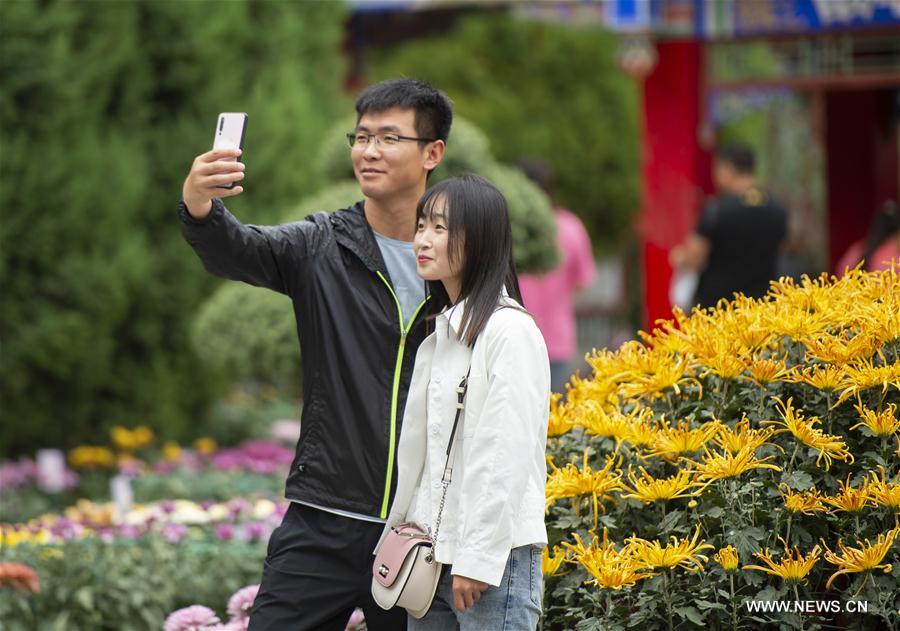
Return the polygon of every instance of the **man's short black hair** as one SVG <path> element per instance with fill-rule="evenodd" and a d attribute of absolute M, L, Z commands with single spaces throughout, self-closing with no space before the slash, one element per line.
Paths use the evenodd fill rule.
<path fill-rule="evenodd" d="M 365 113 L 380 113 L 392 108 L 411 109 L 415 111 L 415 129 L 418 137 L 438 139 L 447 141 L 452 123 L 453 113 L 451 100 L 441 91 L 420 80 L 408 78 L 394 78 L 377 83 L 365 89 L 356 101 L 357 122 Z"/>
<path fill-rule="evenodd" d="M 749 145 L 742 143 L 729 143 L 718 148 L 715 153 L 716 160 L 729 164 L 739 173 L 747 175 L 752 175 L 755 170 L 755 155 L 753 150 Z"/>

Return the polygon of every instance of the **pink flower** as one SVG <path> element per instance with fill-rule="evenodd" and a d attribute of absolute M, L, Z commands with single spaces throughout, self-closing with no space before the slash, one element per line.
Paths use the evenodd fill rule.
<path fill-rule="evenodd" d="M 263 522 L 250 522 L 245 525 L 245 534 L 248 541 L 260 541 L 268 534 L 269 528 Z"/>
<path fill-rule="evenodd" d="M 214 530 L 217 538 L 224 541 L 228 541 L 234 538 L 234 528 L 229 524 L 217 524 Z"/>
<path fill-rule="evenodd" d="M 161 460 L 153 464 L 152 469 L 154 473 L 162 475 L 166 475 L 171 473 L 176 469 L 176 464 L 170 461 L 166 460 Z"/>
<path fill-rule="evenodd" d="M 187 535 L 188 529 L 186 525 L 177 523 L 165 523 L 162 528 L 162 534 L 170 543 L 177 543 L 183 539 Z"/>
<path fill-rule="evenodd" d="M 249 620 L 249 614 L 259 589 L 260 585 L 256 584 L 242 588 L 233 594 L 229 600 L 227 607 L 227 611 L 231 618 L 231 622 L 242 620 Z"/>
<path fill-rule="evenodd" d="M 169 615 L 164 622 L 164 631 L 205 631 L 214 625 L 220 624 L 221 622 L 212 609 L 201 605 L 195 605 L 177 610 Z"/>

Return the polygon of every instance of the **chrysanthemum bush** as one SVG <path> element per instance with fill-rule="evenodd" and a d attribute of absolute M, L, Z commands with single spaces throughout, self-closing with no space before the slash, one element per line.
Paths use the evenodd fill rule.
<path fill-rule="evenodd" d="M 120 474 L 130 477 L 135 499 L 139 502 L 177 498 L 200 501 L 225 501 L 236 496 L 278 497 L 283 493 L 284 477 L 293 457 L 293 448 L 272 440 L 248 440 L 235 447 L 220 448 L 211 438 L 202 438 L 195 441 L 191 448 L 168 442 L 159 447 L 153 446 L 153 434 L 147 427 L 139 427 L 132 430 L 116 426 L 112 433 L 114 447 L 81 445 L 71 450 L 68 455 L 69 466 L 62 473 L 62 484 L 51 485 L 42 477 L 35 461 L 28 458 L 0 463 L 0 522 L 24 521 L 47 512 L 57 512 L 81 499 L 104 500 L 110 498 L 110 478 Z M 142 436 L 141 442 L 133 443 L 133 437 Z"/>
<path fill-rule="evenodd" d="M 716 308 L 682 313 L 615 351 L 601 350 L 590 354 L 591 375 L 571 380 L 565 400 L 554 397 L 548 446 L 547 522 L 551 543 L 543 558 L 546 578 L 544 629 L 656 629 L 857 628 L 900 628 L 900 543 L 900 466 L 900 278 L 896 270 L 868 273 L 856 270 L 839 279 L 826 277 L 774 283 L 766 299 L 722 301 Z M 749 609 L 748 601 L 840 601 L 819 613 L 762 613 Z M 865 601 L 866 613 L 856 613 L 845 601 Z"/>
<path fill-rule="evenodd" d="M 12 590 L 0 590 L 0 625 L 6 631 L 60 631 L 79 630 L 106 631 L 148 631 L 161 629 L 168 613 L 201 601 L 223 607 L 230 595 L 243 586 L 258 581 L 265 553 L 265 543 L 232 539 L 224 541 L 208 532 L 191 533 L 175 543 L 158 531 L 136 538 L 117 538 L 112 541 L 91 537 L 52 544 L 24 543 L 3 551 L 4 562 L 28 564 L 40 579 L 40 593 L 24 593 Z M 221 610 L 222 620 L 227 619 L 226 611 Z"/>
<path fill-rule="evenodd" d="M 14 568 L 23 577 L 22 568 L 31 567 L 41 588 L 30 594 L 0 590 L 0 618 L 3 630 L 36 629 L 147 630 L 160 629 L 167 614 L 176 609 L 197 603 L 222 603 L 238 588 L 258 580 L 270 532 L 280 523 L 288 503 L 234 498 L 226 503 L 198 503 L 180 500 L 137 505 L 121 516 L 113 505 L 81 501 L 61 515 L 46 515 L 21 524 L 0 524 L 0 567 Z M 230 615 L 227 629 L 235 630 L 241 616 Z"/>

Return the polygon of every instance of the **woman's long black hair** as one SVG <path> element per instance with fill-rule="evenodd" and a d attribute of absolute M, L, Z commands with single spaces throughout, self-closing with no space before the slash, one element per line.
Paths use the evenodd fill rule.
<path fill-rule="evenodd" d="M 457 338 L 469 346 L 474 346 L 475 339 L 484 329 L 489 319 L 498 306 L 499 298 L 505 286 L 509 296 L 521 304 L 522 300 L 513 257 L 511 227 L 507 202 L 498 189 L 485 179 L 472 173 L 440 181 L 427 191 L 417 206 L 416 223 L 424 218 L 432 219 L 434 214 L 446 209 L 448 234 L 448 255 L 451 266 L 458 269 L 462 258 L 462 279 L 459 301 L 467 300 Z M 433 317 L 452 303 L 441 281 L 428 281 L 427 286 L 431 298 L 427 311 L 431 315 L 427 330 L 433 330 Z"/>

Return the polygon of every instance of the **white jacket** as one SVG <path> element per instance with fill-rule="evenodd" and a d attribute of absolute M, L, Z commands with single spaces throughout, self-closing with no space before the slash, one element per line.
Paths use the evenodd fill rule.
<path fill-rule="evenodd" d="M 442 493 L 441 481 L 458 400 L 456 388 L 471 366 L 464 411 L 457 434 L 456 459 L 442 517 L 436 549 L 437 561 L 453 565 L 453 573 L 499 587 L 510 551 L 515 547 L 548 542 L 544 520 L 546 471 L 545 452 L 549 411 L 550 380 L 548 355 L 542 335 L 530 315 L 516 308 L 518 303 L 505 296 L 500 300 L 513 307 L 497 308 L 471 349 L 456 339 L 464 307 L 463 301 L 436 317 L 435 331 L 422 342 L 417 354 L 402 425 L 398 449 L 398 483 L 382 541 L 392 525 L 412 520 L 433 532 Z"/>

